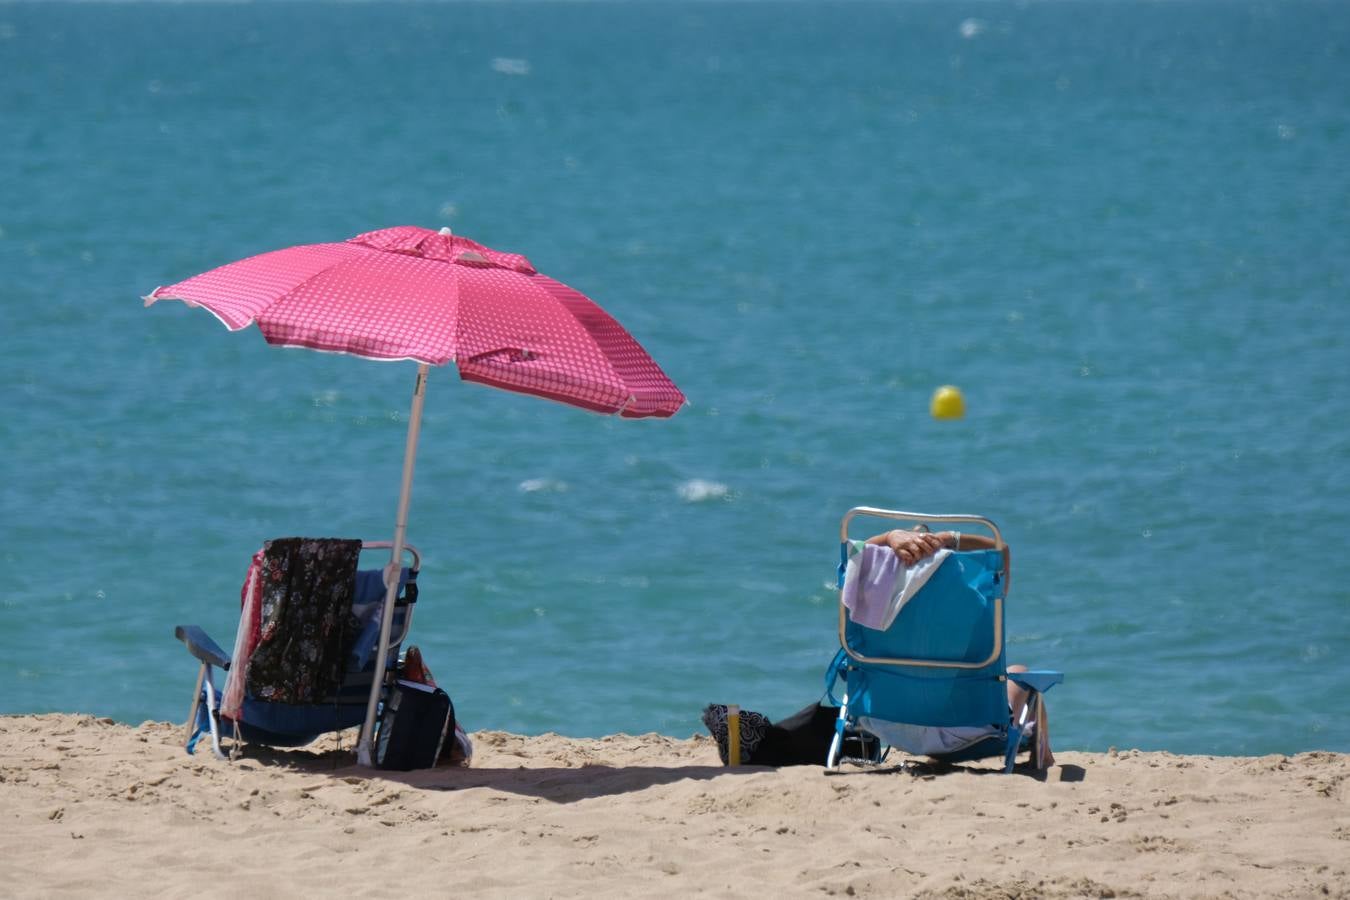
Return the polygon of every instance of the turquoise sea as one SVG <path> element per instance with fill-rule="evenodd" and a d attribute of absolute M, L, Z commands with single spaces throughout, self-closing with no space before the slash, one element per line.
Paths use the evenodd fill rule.
<path fill-rule="evenodd" d="M 633 331 L 692 402 L 671 421 L 620 421 L 460 382 L 452 367 L 432 371 L 409 529 L 426 560 L 414 639 L 470 729 L 691 735 L 710 700 L 784 716 L 816 698 L 836 643 L 833 583 L 839 517 L 855 503 L 991 516 L 1015 548 L 1008 628 L 1012 659 L 1069 673 L 1051 697 L 1057 749 L 1134 747 L 1226 755 L 1350 748 L 1350 7 L 1338 2 L 598 2 L 570 3 L 0 3 L 0 555 L 0 713 L 87 712 L 133 722 L 184 718 L 195 671 L 172 626 L 196 621 L 229 645 L 247 560 L 264 539 L 291 534 L 390 537 L 414 367 L 266 347 L 255 329 L 231 335 L 204 311 L 139 301 L 151 289 L 252 253 L 400 224 L 444 226 L 532 261 L 593 297 Z M 942 383 L 961 387 L 969 413 L 961 421 L 932 420 L 927 401 Z"/>

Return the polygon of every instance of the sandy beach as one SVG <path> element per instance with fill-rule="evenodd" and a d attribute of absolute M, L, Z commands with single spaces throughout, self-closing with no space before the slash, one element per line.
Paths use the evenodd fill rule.
<path fill-rule="evenodd" d="M 232 763 L 182 752 L 180 726 L 150 721 L 135 728 L 87 715 L 0 716 L 0 897 L 358 896 L 590 897 L 597 896 L 833 896 L 961 898 L 1350 896 L 1350 755 L 1320 752 L 1258 758 L 1181 756 L 1158 752 L 1062 753 L 1044 778 L 1022 770 L 1008 777 L 981 766 L 938 769 L 924 763 L 827 775 L 818 768 L 722 768 L 710 737 L 675 739 L 653 734 L 585 739 L 477 731 L 473 766 L 391 774 L 354 767 L 351 735 L 296 752 L 255 749 Z"/>

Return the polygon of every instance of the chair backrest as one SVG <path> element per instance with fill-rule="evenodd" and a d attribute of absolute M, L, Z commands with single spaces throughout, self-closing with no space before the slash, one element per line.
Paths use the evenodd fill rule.
<path fill-rule="evenodd" d="M 995 549 L 951 552 L 903 607 L 889 627 L 879 631 L 851 621 L 840 594 L 839 638 L 847 658 L 848 706 L 857 714 L 891 722 L 930 727 L 1003 726 L 1008 724 L 1003 609 L 1007 582 L 1001 532 L 992 521 L 982 516 L 917 513 L 857 506 L 846 513 L 841 522 L 841 589 L 850 545 L 850 524 L 856 517 L 871 517 L 941 527 L 964 527 L 970 524 L 990 533 Z"/>
<path fill-rule="evenodd" d="M 1000 550 L 951 553 L 903 608 L 886 631 L 872 629 L 847 620 L 843 627 L 843 644 L 850 657 L 848 681 L 849 704 L 859 715 L 916 725 L 943 727 L 1007 725 L 1008 713 L 1005 684 L 1006 660 L 1003 637 L 1003 559 Z"/>

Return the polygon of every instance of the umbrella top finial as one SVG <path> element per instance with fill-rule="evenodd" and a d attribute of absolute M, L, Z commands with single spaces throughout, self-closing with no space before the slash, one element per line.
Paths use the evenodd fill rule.
<path fill-rule="evenodd" d="M 448 237 L 453 236 L 453 232 L 451 228 L 447 226 L 443 226 L 438 232 L 439 235 Z"/>
<path fill-rule="evenodd" d="M 447 226 L 438 232 L 415 226 L 397 226 L 365 233 L 349 239 L 347 243 L 359 244 L 373 249 L 451 263 L 461 263 L 474 266 L 489 266 L 513 270 L 525 275 L 535 275 L 536 270 L 527 258 L 522 255 L 497 251 L 464 237 L 453 235 Z"/>

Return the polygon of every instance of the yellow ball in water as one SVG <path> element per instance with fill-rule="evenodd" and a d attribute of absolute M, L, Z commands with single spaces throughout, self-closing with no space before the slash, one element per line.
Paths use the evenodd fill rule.
<path fill-rule="evenodd" d="M 941 420 L 963 418 L 965 411 L 964 399 L 960 390 L 954 386 L 945 385 L 938 388 L 934 393 L 930 402 L 930 412 L 933 418 Z"/>

